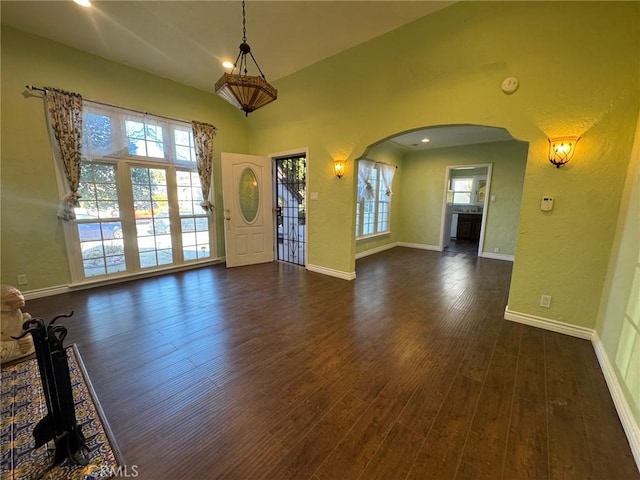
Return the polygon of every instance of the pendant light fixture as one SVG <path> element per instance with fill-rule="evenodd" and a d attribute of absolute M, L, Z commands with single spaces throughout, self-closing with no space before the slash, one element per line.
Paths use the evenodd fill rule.
<path fill-rule="evenodd" d="M 246 22 L 245 1 L 242 0 L 242 11 L 243 33 L 242 42 L 239 47 L 240 51 L 233 66 L 232 73 L 224 73 L 215 85 L 215 93 L 238 108 L 244 111 L 247 116 L 251 112 L 277 99 L 277 90 L 267 82 L 265 77 L 252 53 L 246 38 Z M 247 59 L 249 54 L 261 76 L 248 76 Z"/>

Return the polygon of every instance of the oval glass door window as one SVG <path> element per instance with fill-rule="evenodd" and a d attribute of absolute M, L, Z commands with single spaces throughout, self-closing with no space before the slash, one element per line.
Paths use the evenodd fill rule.
<path fill-rule="evenodd" d="M 241 213 L 245 222 L 249 224 L 253 223 L 258 215 L 259 199 L 258 181 L 256 176 L 252 169 L 246 167 L 242 172 L 240 176 L 238 192 L 240 208 Z"/>

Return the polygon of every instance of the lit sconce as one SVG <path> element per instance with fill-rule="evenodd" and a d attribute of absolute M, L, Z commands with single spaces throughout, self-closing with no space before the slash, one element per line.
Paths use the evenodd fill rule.
<path fill-rule="evenodd" d="M 334 172 L 336 176 L 340 179 L 344 174 L 345 172 L 345 168 L 346 160 L 334 160 Z"/>
<path fill-rule="evenodd" d="M 569 162 L 574 155 L 577 142 L 579 141 L 580 137 L 576 136 L 568 136 L 566 137 L 549 138 L 549 161 L 558 168 L 563 165 Z"/>

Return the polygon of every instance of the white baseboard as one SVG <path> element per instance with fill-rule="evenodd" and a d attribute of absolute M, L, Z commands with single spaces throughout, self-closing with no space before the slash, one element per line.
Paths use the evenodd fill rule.
<path fill-rule="evenodd" d="M 505 310 L 504 319 L 536 327 L 555 332 L 564 334 L 583 339 L 591 340 L 594 330 L 589 328 L 574 325 L 554 320 L 518 312 L 510 311 L 508 305 Z"/>
<path fill-rule="evenodd" d="M 398 246 L 398 242 L 395 242 L 384 245 L 364 251 L 360 252 L 355 255 L 355 259 L 359 259 L 367 256 L 379 253 L 383 251 L 388 250 L 394 248 Z"/>
<path fill-rule="evenodd" d="M 350 281 L 356 279 L 356 272 L 345 272 L 332 269 L 315 265 L 307 264 L 306 269 L 312 272 L 318 273 Z"/>
<path fill-rule="evenodd" d="M 45 297 L 52 296 L 69 292 L 70 290 L 69 285 L 60 285 L 58 286 L 50 287 L 22 292 L 25 300 L 28 300 Z"/>
<path fill-rule="evenodd" d="M 514 255 L 501 254 L 486 252 L 482 252 L 480 255 L 481 257 L 486 258 L 501 260 L 514 262 Z"/>
<path fill-rule="evenodd" d="M 640 470 L 640 427 L 636 422 L 628 402 L 624 394 L 613 366 L 596 331 L 594 333 L 591 339 L 595 352 L 615 406 L 617 412 L 626 435 L 639 472 Z"/>
<path fill-rule="evenodd" d="M 512 311 L 506 306 L 504 318 L 508 320 L 584 339 L 591 341 L 598 361 L 606 381 L 611 396 L 628 441 L 637 466 L 640 471 L 640 427 L 635 420 L 632 411 L 620 385 L 614 368 L 595 330 L 549 319 Z"/>
<path fill-rule="evenodd" d="M 437 245 L 422 244 L 418 243 L 404 242 L 399 242 L 398 241 L 397 246 L 412 248 L 427 250 L 443 252 L 443 248 Z"/>
<path fill-rule="evenodd" d="M 66 293 L 73 291 L 93 288 L 135 280 L 154 277 L 166 274 L 195 269 L 218 264 L 223 262 L 225 257 L 218 257 L 213 259 L 209 259 L 205 261 L 183 265 L 176 267 L 173 266 L 146 272 L 141 272 L 137 274 L 115 277 L 99 278 L 84 282 L 32 290 L 22 292 L 26 300 L 51 296 Z"/>

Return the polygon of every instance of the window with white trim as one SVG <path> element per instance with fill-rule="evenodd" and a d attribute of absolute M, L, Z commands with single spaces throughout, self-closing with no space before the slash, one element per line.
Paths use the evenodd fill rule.
<path fill-rule="evenodd" d="M 370 162 L 366 160 L 361 160 L 359 167 L 359 177 L 358 196 L 356 206 L 356 229 L 355 234 L 357 239 L 380 234 L 385 234 L 390 233 L 390 220 L 391 192 L 390 187 L 385 187 L 381 172 L 381 164 Z"/>
<path fill-rule="evenodd" d="M 453 204 L 459 204 L 466 205 L 471 204 L 473 186 L 474 182 L 474 178 L 463 178 L 460 177 L 456 178 L 451 178 L 451 189 L 453 193 Z"/>
<path fill-rule="evenodd" d="M 123 276 L 206 260 L 211 257 L 213 225 L 208 214 L 200 205 L 202 198 L 191 124 L 85 101 L 83 107 L 83 158 L 79 191 L 80 197 L 75 220 L 65 224 L 71 270 L 74 283 L 116 276 Z"/>

